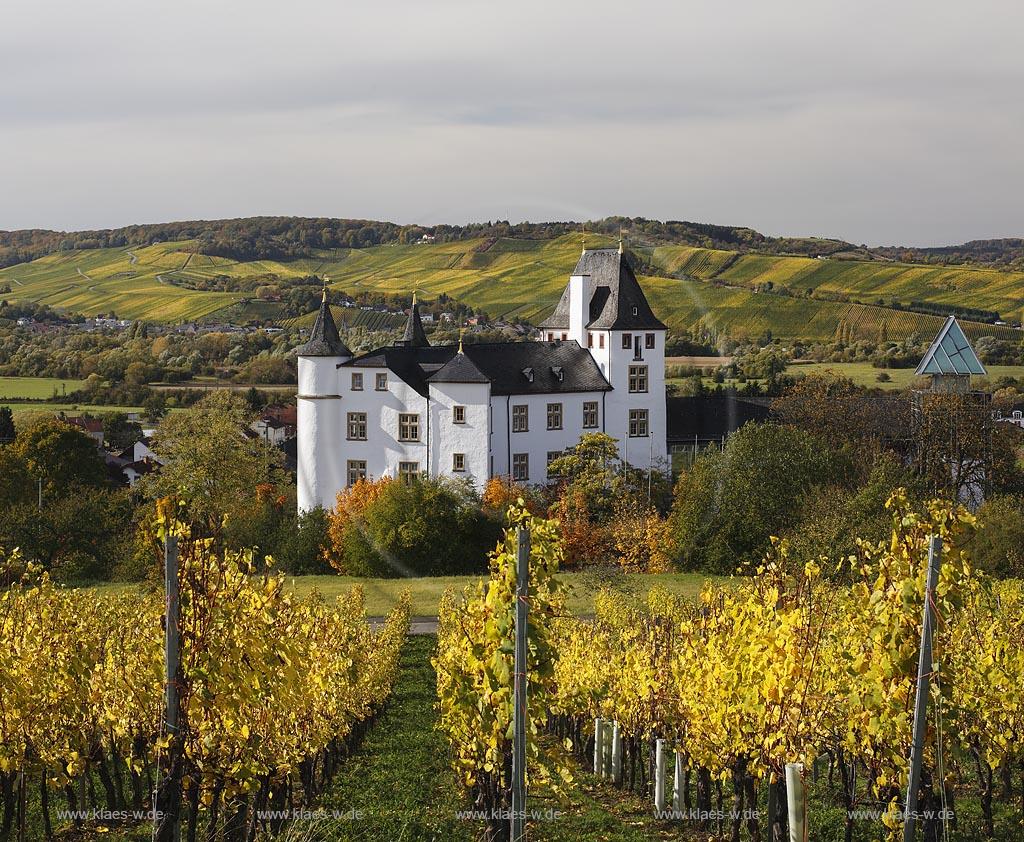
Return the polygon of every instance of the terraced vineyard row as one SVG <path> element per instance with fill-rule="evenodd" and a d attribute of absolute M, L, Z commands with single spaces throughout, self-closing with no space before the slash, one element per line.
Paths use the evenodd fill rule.
<path fill-rule="evenodd" d="M 904 301 L 926 301 L 996 310 L 1008 321 L 1018 321 L 1024 306 L 1024 274 L 961 266 L 934 267 L 888 262 L 866 262 L 750 254 L 736 256 L 733 252 L 677 246 L 665 246 L 644 252 L 653 265 L 672 275 L 702 279 L 714 278 L 726 284 L 749 287 L 767 283 L 788 288 L 795 294 L 814 292 L 849 296 L 864 302 L 883 297 Z"/>
<path fill-rule="evenodd" d="M 518 316 L 534 321 L 544 318 L 554 306 L 579 255 L 580 238 L 571 236 L 548 241 L 499 240 L 322 250 L 309 258 L 285 262 L 271 260 L 240 262 L 191 253 L 192 242 L 162 243 L 130 250 L 104 249 L 51 255 L 31 263 L 0 270 L 0 283 L 11 283 L 7 299 L 36 301 L 93 315 L 113 311 L 126 318 L 173 322 L 234 312 L 243 294 L 199 291 L 172 285 L 177 279 L 194 285 L 221 273 L 238 278 L 272 274 L 285 278 L 327 274 L 333 288 L 353 293 L 360 290 L 409 293 L 414 290 L 427 297 L 445 293 L 494 317 Z M 943 269 L 920 266 L 740 254 L 719 250 L 667 246 L 637 250 L 641 259 L 673 277 L 645 277 L 640 279 L 661 318 L 674 330 L 691 329 L 700 322 L 736 337 L 759 337 L 769 330 L 775 337 L 825 341 L 832 339 L 841 321 L 853 325 L 855 337 L 875 339 L 883 322 L 890 339 L 900 339 L 916 331 L 925 337 L 936 331 L 940 317 L 803 297 L 809 289 L 872 301 L 881 296 L 973 305 L 1018 315 L 1024 306 L 1024 275 L 959 267 Z M 1021 334 L 1004 327 L 967 322 L 964 326 L 968 336 L 992 335 L 1017 341 Z M 754 293 L 753 287 L 768 281 L 797 293 L 792 297 Z M 613 245 L 611 241 L 587 237 L 593 247 Z"/>

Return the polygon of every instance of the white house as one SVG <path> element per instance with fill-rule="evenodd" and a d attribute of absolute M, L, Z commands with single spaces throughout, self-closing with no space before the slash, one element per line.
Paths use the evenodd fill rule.
<path fill-rule="evenodd" d="M 298 348 L 298 504 L 300 511 L 334 506 L 337 494 L 360 477 L 443 475 L 470 478 L 480 489 L 491 476 L 510 474 L 516 482 L 539 483 L 547 480 L 547 465 L 588 431 L 602 431 L 618 439 L 621 458 L 639 468 L 664 468 L 667 462 L 664 369 L 665 325 L 655 317 L 621 249 L 584 250 L 554 313 L 541 325 L 542 339 L 537 342 L 430 346 L 414 302 L 402 341 L 355 357 L 341 340 L 327 304 L 327 291 L 308 342 Z"/>

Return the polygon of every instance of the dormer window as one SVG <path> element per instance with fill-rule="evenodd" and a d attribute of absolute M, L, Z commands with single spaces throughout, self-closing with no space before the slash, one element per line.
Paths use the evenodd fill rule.
<path fill-rule="evenodd" d="M 534 371 L 532 367 L 528 367 L 523 369 L 522 373 L 526 378 L 528 382 L 532 383 L 534 380 Z"/>
<path fill-rule="evenodd" d="M 632 315 L 637 317 L 638 313 L 638 307 L 633 305 L 632 310 Z"/>
<path fill-rule="evenodd" d="M 564 373 L 562 367 L 558 366 L 554 366 L 551 370 L 554 375 L 559 382 L 562 382 L 564 379 Z"/>

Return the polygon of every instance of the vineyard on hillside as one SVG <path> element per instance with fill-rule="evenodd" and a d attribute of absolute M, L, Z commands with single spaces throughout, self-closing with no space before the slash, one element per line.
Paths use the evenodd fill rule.
<path fill-rule="evenodd" d="M 530 586 L 530 786 L 572 786 L 572 766 L 592 766 L 616 786 L 677 809 L 677 821 L 738 840 L 744 828 L 750 839 L 785 837 L 784 764 L 805 762 L 819 802 L 849 838 L 876 838 L 902 826 L 898 816 L 906 786 L 925 584 L 923 563 L 930 535 L 943 538 L 943 565 L 933 604 L 939 618 L 920 799 L 926 841 L 952 830 L 958 839 L 1011 838 L 1024 819 L 1014 780 L 1024 774 L 1023 593 L 1019 583 L 994 584 L 975 572 L 959 546 L 974 520 L 967 512 L 935 501 L 924 514 L 911 511 L 899 493 L 890 500 L 895 526 L 891 545 L 861 546 L 858 556 L 839 563 L 849 567 L 853 585 L 839 588 L 821 561 L 796 567 L 779 544 L 752 577 L 725 588 L 707 584 L 697 604 L 654 590 L 644 610 L 610 591 L 600 596 L 594 621 L 565 616 L 555 578 L 560 552 L 551 524 L 516 516 L 534 532 Z M 442 607 L 436 664 L 443 725 L 453 748 L 455 765 L 475 803 L 492 810 L 509 810 L 514 545 L 510 534 L 493 561 L 488 585 L 460 599 L 451 594 Z M 655 793 L 654 744 L 661 739 L 677 759 L 671 792 Z M 607 757 L 595 749 L 595 719 L 610 722 Z M 507 839 L 507 825 L 489 824 L 489 840 Z M 835 826 L 830 832 L 817 816 L 819 831 L 838 839 Z M 954 822 L 939 822 L 940 811 L 952 811 Z"/>
<path fill-rule="evenodd" d="M 580 253 L 580 237 L 571 235 L 550 240 L 482 239 L 437 243 L 310 250 L 310 256 L 289 260 L 235 260 L 194 253 L 195 241 L 155 243 L 134 249 L 112 248 L 60 252 L 0 270 L 0 284 L 10 284 L 9 300 L 39 302 L 92 315 L 114 311 L 121 317 L 171 323 L 198 318 L 280 320 L 280 305 L 264 301 L 259 308 L 240 304 L 243 294 L 189 288 L 213 284 L 216 277 L 251 278 L 274 275 L 284 280 L 327 275 L 334 289 L 347 292 L 419 293 L 428 299 L 442 293 L 498 318 L 517 316 L 536 322 L 550 314 Z M 962 266 L 944 267 L 755 254 L 680 246 L 637 247 L 642 285 L 660 316 L 674 331 L 691 330 L 702 321 L 713 323 L 716 331 L 740 339 L 756 339 L 769 332 L 775 337 L 831 341 L 841 320 L 855 326 L 856 337 L 875 340 L 881 323 L 888 322 L 889 339 L 933 335 L 942 316 L 876 306 L 877 302 L 930 302 L 936 306 L 966 306 L 998 311 L 1008 321 L 1019 320 L 1024 303 L 1021 274 Z M 1019 331 L 962 319 L 968 336 L 990 335 L 1018 342 Z M 590 247 L 615 245 L 611 238 L 587 235 Z M 775 293 L 756 292 L 770 283 Z"/>
<path fill-rule="evenodd" d="M 261 811 L 310 807 L 331 779 L 350 742 L 358 738 L 389 695 L 409 623 L 410 602 L 406 593 L 377 631 L 367 623 L 359 586 L 330 606 L 315 594 L 300 600 L 284 590 L 284 576 L 253 569 L 251 553 L 218 552 L 169 523 L 182 539 L 179 574 L 182 656 L 177 686 L 181 701 L 180 733 L 169 733 L 163 713 L 163 604 L 159 592 L 108 597 L 57 588 L 45 576 L 26 571 L 0 597 L 0 840 L 51 838 L 58 809 L 79 814 L 74 824 L 96 834 L 107 830 L 104 822 L 86 818 L 93 811 L 166 810 L 180 798 L 184 838 L 220 838 L 228 842 L 251 840 L 262 824 L 266 832 L 281 829 L 260 820 Z M 8 582 L 18 575 L 16 558 L 1 572 Z M 168 827 L 157 821 L 160 840 Z"/>

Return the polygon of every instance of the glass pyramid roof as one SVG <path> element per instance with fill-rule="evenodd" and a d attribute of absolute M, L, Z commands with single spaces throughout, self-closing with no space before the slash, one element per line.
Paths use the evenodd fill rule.
<path fill-rule="evenodd" d="M 988 373 L 973 349 L 955 318 L 950 315 L 914 372 L 918 375 L 983 375 Z"/>

